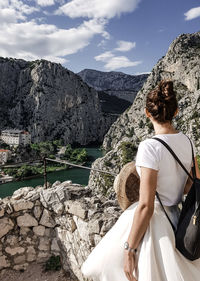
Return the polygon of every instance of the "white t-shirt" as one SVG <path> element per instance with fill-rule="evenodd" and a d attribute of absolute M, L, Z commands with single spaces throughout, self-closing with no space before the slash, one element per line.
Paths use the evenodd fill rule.
<path fill-rule="evenodd" d="M 183 169 L 163 144 L 156 140 L 150 138 L 140 142 L 137 153 L 136 158 L 136 169 L 140 177 L 141 176 L 141 172 L 140 168 L 141 166 L 158 170 L 157 187 L 157 191 L 163 204 L 164 205 L 169 206 L 177 204 L 181 202 L 184 190 L 185 184 L 187 180 L 188 176 Z M 180 132 L 175 134 L 158 134 L 154 136 L 157 137 L 165 141 L 172 149 L 178 157 L 189 173 L 192 165 L 192 151 L 190 142 L 187 136 L 184 133 Z M 194 156 L 196 156 L 196 150 L 193 141 L 191 140 L 193 145 L 194 151 Z"/>

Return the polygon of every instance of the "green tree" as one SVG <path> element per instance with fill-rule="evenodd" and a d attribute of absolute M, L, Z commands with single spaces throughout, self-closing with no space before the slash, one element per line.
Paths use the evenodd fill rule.
<path fill-rule="evenodd" d="M 73 150 L 71 146 L 71 144 L 67 144 L 66 147 L 65 153 L 64 154 L 64 158 L 70 160 L 71 155 Z"/>
<path fill-rule="evenodd" d="M 16 176 L 18 178 L 22 178 L 27 177 L 33 175 L 32 170 L 32 168 L 31 167 L 26 165 L 22 165 L 17 171 Z"/>
<path fill-rule="evenodd" d="M 76 161 L 80 163 L 86 162 L 88 158 L 87 152 L 85 148 L 81 150 L 80 151 L 77 155 L 76 160 Z"/>
<path fill-rule="evenodd" d="M 58 140 L 54 140 L 53 142 L 53 146 L 54 144 L 57 148 L 62 146 L 63 145 L 63 141 L 60 139 Z"/>
<path fill-rule="evenodd" d="M 41 158 L 45 157 L 49 157 L 49 155 L 54 155 L 57 151 L 57 146 L 51 141 L 45 141 L 47 142 L 43 142 L 31 144 L 31 148 L 37 151 L 38 155 L 40 155 Z"/>

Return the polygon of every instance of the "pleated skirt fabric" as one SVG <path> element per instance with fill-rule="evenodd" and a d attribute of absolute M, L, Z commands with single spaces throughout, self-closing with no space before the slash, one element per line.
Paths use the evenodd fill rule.
<path fill-rule="evenodd" d="M 176 248 L 174 234 L 171 226 L 162 208 L 159 203 L 155 201 L 155 205 L 154 212 L 144 236 L 138 248 L 137 261 L 137 270 L 134 272 L 138 281 L 200 281 L 200 259 L 193 261 L 186 259 Z M 131 228 L 134 215 L 138 202 L 136 202 L 129 206 L 120 216 L 116 222 L 91 252 L 82 265 L 81 270 L 84 276 L 90 278 L 94 281 L 128 281 L 123 269 L 124 242 L 127 241 Z M 168 214 L 175 224 L 177 223 L 179 214 L 177 206 L 175 208 L 165 207 Z"/>

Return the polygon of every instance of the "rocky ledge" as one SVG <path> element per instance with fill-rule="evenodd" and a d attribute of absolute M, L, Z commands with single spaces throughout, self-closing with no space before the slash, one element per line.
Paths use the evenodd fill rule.
<path fill-rule="evenodd" d="M 44 189 L 41 185 L 35 188 L 29 187 L 25 187 L 15 191 L 12 197 L 7 197 L 0 200 L 0 270 L 7 268 L 13 268 L 16 270 L 24 270 L 30 264 L 34 262 L 42 263 L 48 260 L 51 255 L 60 255 L 64 270 L 70 274 L 72 280 L 90 280 L 84 278 L 80 270 L 82 264 L 92 250 L 117 220 L 122 211 L 119 206 L 116 200 L 108 200 L 103 196 L 91 196 L 91 189 L 78 184 L 74 184 L 70 181 L 61 182 L 57 181 L 50 188 Z"/>

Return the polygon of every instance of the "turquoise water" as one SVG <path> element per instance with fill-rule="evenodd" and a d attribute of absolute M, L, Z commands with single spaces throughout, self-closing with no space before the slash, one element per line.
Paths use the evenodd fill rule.
<path fill-rule="evenodd" d="M 82 184 L 83 185 L 87 185 L 89 177 L 90 170 L 79 168 L 71 168 L 71 169 L 53 172 L 47 174 L 47 178 L 48 182 L 53 183 L 58 180 L 62 182 L 63 181 L 70 180 L 74 183 Z M 14 191 L 22 187 L 28 186 L 35 187 L 39 185 L 43 185 L 44 181 L 43 177 L 36 177 L 36 178 L 20 181 L 3 184 L 0 185 L 0 198 L 4 198 L 4 197 L 12 195 Z M 90 157 L 90 161 L 84 165 L 90 167 L 93 161 L 103 155 L 101 150 L 97 147 L 86 147 L 87 152 Z"/>

